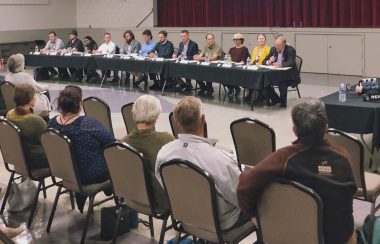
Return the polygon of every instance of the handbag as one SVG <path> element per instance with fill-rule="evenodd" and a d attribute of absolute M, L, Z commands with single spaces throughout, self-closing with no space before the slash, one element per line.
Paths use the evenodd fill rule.
<path fill-rule="evenodd" d="M 7 201 L 8 205 L 7 211 L 10 212 L 19 212 L 23 211 L 28 208 L 34 203 L 34 199 L 37 193 L 37 188 L 34 183 L 30 178 L 26 177 L 22 177 L 21 181 L 20 183 L 12 182 L 12 183 Z"/>
<path fill-rule="evenodd" d="M 363 226 L 357 229 L 357 236 L 358 238 L 357 243 L 360 244 L 375 244 L 380 243 L 380 216 L 375 216 L 375 217 L 368 215 L 365 220 Z"/>
<path fill-rule="evenodd" d="M 107 241 L 112 239 L 115 230 L 117 217 L 119 209 L 119 207 L 105 207 L 101 208 L 101 228 L 100 239 Z M 122 212 L 118 229 L 117 236 L 123 235 L 128 232 L 132 228 L 136 228 L 138 223 L 138 219 L 137 212 L 127 207 L 125 207 L 121 210 Z"/>

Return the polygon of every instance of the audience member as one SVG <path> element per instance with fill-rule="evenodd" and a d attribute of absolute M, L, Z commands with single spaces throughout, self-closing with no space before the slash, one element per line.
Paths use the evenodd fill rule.
<path fill-rule="evenodd" d="M 22 84 L 28 84 L 32 86 L 36 90 L 34 107 L 33 112 L 43 117 L 47 117 L 51 109 L 49 100 L 48 87 L 47 85 L 42 85 L 36 82 L 30 73 L 26 73 L 24 69 L 25 65 L 25 57 L 21 54 L 14 54 L 9 57 L 8 62 L 8 69 L 9 73 L 6 76 L 6 80 L 16 86 Z"/>
<path fill-rule="evenodd" d="M 59 114 L 49 121 L 48 127 L 57 129 L 69 137 L 72 143 L 77 164 L 78 172 L 80 180 L 84 185 L 104 182 L 104 181 L 108 180 L 108 175 L 107 168 L 103 154 L 103 148 L 107 145 L 115 141 L 116 141 L 111 132 L 102 125 L 102 123 L 93 117 L 85 116 L 81 116 L 80 112 L 82 108 L 82 91 L 80 87 L 71 85 L 65 87 L 60 93 L 57 99 Z M 82 213 L 85 200 L 82 195 L 77 194 L 76 199 L 78 206 L 78 208 Z"/>
<path fill-rule="evenodd" d="M 207 44 L 204 48 L 200 54 L 197 54 L 193 56 L 194 60 L 203 61 L 214 61 L 219 59 L 222 58 L 222 52 L 223 52 L 222 48 L 218 46 L 215 42 L 215 38 L 214 34 L 210 33 L 209 32 L 206 36 Z M 212 82 L 208 82 L 204 83 L 203 81 L 197 81 L 198 85 L 199 85 L 200 89 L 197 94 L 200 96 L 212 96 L 214 90 L 212 86 Z"/>
<path fill-rule="evenodd" d="M 214 147 L 217 141 L 203 137 L 204 133 L 205 116 L 203 113 L 201 101 L 197 98 L 189 96 L 185 96 L 177 103 L 174 109 L 174 119 L 181 127 L 185 134 L 178 134 L 178 139 L 171 142 L 162 147 L 158 154 L 155 169 L 157 179 L 162 185 L 162 181 L 159 172 L 159 168 L 165 162 L 174 159 L 181 159 L 190 161 L 210 174 L 216 185 L 216 189 L 218 193 L 218 211 L 221 227 L 224 230 L 241 225 L 250 219 L 242 214 L 238 206 L 236 190 L 240 173 L 237 162 L 227 153 Z"/>
<path fill-rule="evenodd" d="M 141 95 L 134 103 L 132 110 L 133 118 L 136 123 L 137 129 L 132 131 L 128 136 L 122 140 L 140 151 L 149 162 L 149 171 L 152 178 L 153 192 L 157 201 L 157 208 L 160 210 L 168 210 L 169 208 L 167 197 L 163 189 L 159 184 L 155 177 L 155 165 L 157 154 L 162 147 L 169 142 L 173 141 L 174 137 L 170 134 L 166 132 L 158 132 L 154 129 L 162 108 L 160 102 L 156 97 L 149 95 Z"/>
<path fill-rule="evenodd" d="M 33 114 L 33 109 L 35 102 L 35 88 L 28 84 L 20 84 L 15 87 L 14 97 L 14 101 L 16 105 L 16 108 L 11 110 L 7 113 L 7 119 L 14 124 L 20 129 L 21 139 L 26 161 L 29 167 L 32 169 L 48 168 L 49 167 L 47 159 L 43 148 L 41 144 L 40 139 L 41 135 L 46 131 L 47 127 L 46 123 L 40 116 Z"/>
<path fill-rule="evenodd" d="M 240 176 L 240 181 L 237 190 L 239 205 L 243 211 L 252 217 L 256 215 L 257 204 L 261 194 L 267 185 L 277 178 L 281 177 L 298 182 L 312 189 L 320 196 L 323 203 L 323 228 L 325 243 L 330 244 L 334 244 L 357 243 L 355 242 L 350 242 L 351 238 L 355 238 L 354 231 L 353 208 L 353 197 L 357 189 L 349 162 L 351 157 L 349 153 L 343 148 L 330 144 L 324 139 L 328 126 L 328 120 L 324 105 L 319 99 L 301 99 L 292 109 L 293 131 L 297 138 L 295 144 L 278 150 L 267 157 L 251 169 L 244 171 Z"/>

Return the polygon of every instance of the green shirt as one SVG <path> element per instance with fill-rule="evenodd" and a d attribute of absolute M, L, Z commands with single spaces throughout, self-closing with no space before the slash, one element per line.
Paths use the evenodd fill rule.
<path fill-rule="evenodd" d="M 160 149 L 166 144 L 176 139 L 170 134 L 166 132 L 157 132 L 153 129 L 134 130 L 127 136 L 122 140 L 125 142 L 140 151 L 149 162 L 149 172 L 152 178 L 152 182 L 154 191 L 155 198 L 157 199 L 156 206 L 160 211 L 169 209 L 169 205 L 168 200 L 165 193 L 163 189 L 156 179 L 155 174 L 155 166 L 157 155 Z"/>
<path fill-rule="evenodd" d="M 26 159 L 27 160 L 35 159 L 45 155 L 45 153 L 40 141 L 40 137 L 47 128 L 46 122 L 38 115 L 31 113 L 23 115 L 17 115 L 14 108 L 7 113 L 7 119 L 14 124 L 20 129 L 21 133 L 21 138 Z"/>
<path fill-rule="evenodd" d="M 217 45 L 218 44 L 213 44 L 211 47 L 207 46 L 205 46 L 200 55 L 204 57 L 207 52 L 209 58 L 213 56 L 215 55 L 213 54 L 217 54 L 218 58 L 219 59 L 223 57 L 221 57 L 222 55 L 222 48 Z"/>

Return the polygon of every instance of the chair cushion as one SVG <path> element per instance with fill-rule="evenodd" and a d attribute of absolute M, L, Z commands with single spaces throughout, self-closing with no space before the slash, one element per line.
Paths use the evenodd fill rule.
<path fill-rule="evenodd" d="M 248 221 L 243 225 L 223 231 L 222 233 L 224 241 L 229 243 L 238 241 L 247 236 L 255 230 L 255 227 L 251 221 Z"/>
<path fill-rule="evenodd" d="M 378 195 L 378 194 L 380 191 L 380 175 L 374 173 L 366 172 L 364 174 L 366 185 L 367 194 L 369 199 L 372 199 L 372 197 Z M 363 194 L 363 190 L 360 188 L 356 191 L 355 197 L 365 197 Z"/>
<path fill-rule="evenodd" d="M 51 175 L 50 168 L 42 168 L 40 169 L 32 169 L 31 172 L 31 176 L 36 179 L 38 180 L 39 179 L 43 179 L 50 176 Z"/>

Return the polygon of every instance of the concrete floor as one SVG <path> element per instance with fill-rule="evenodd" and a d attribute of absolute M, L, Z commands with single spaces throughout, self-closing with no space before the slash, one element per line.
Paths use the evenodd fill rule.
<path fill-rule="evenodd" d="M 202 99 L 208 127 L 209 137 L 220 139 L 219 144 L 233 149 L 233 143 L 229 128 L 230 123 L 238 118 L 249 117 L 258 119 L 272 126 L 276 133 L 276 143 L 278 148 L 289 145 L 295 138 L 291 130 L 292 126 L 290 111 L 298 98 L 296 92 L 290 92 L 288 96 L 288 107 L 284 109 L 273 107 L 268 108 L 257 106 L 251 112 L 250 107 L 234 99 L 219 100 L 217 93 L 218 85 L 214 83 L 215 95 L 214 99 Z M 48 189 L 48 198 L 45 200 L 40 196 L 38 211 L 31 229 L 14 239 L 18 243 L 79 243 L 81 231 L 81 224 L 84 217 L 76 210 L 71 210 L 68 198 L 64 197 L 59 203 L 57 213 L 53 223 L 51 233 L 47 234 L 45 230 L 56 188 Z M 91 95 L 96 95 L 107 101 L 110 105 L 112 113 L 112 120 L 115 134 L 117 138 L 122 138 L 126 133 L 123 120 L 120 111 L 121 106 L 132 101 L 142 93 L 141 89 L 131 89 L 127 87 L 107 86 L 101 89 L 93 85 L 86 85 L 81 84 L 84 89 L 84 97 Z M 302 74 L 302 82 L 299 87 L 302 97 L 321 97 L 337 91 L 340 83 L 355 83 L 360 77 L 317 74 Z M 163 111 L 158 120 L 156 128 L 159 131 L 171 131 L 168 116 L 174 105 L 183 95 L 168 92 L 164 97 L 157 92 L 149 92 L 156 95 L 162 101 Z M 138 228 L 119 238 L 119 243 L 156 243 L 150 237 L 148 228 L 140 224 Z M 100 208 L 96 207 L 93 221 L 89 228 L 87 243 L 98 243 L 100 230 Z M 369 212 L 369 204 L 355 201 L 355 221 L 358 226 L 363 222 L 364 218 Z M 24 223 L 27 218 L 27 213 L 11 215 L 6 212 L 0 222 L 4 222 L 14 226 Z M 48 81 L 53 101 L 58 92 L 66 83 L 55 81 Z M 5 169 L 0 157 L 0 184 L 7 184 L 9 174 Z M 161 226 L 161 221 L 156 220 L 154 225 L 156 235 L 154 239 L 157 241 Z M 252 243 L 256 238 L 254 233 L 240 243 Z M 165 237 L 166 241 L 170 239 L 176 234 L 172 231 L 168 231 Z M 108 202 L 104 206 L 111 206 L 113 202 Z M 97 199 L 105 197 L 102 193 Z"/>

